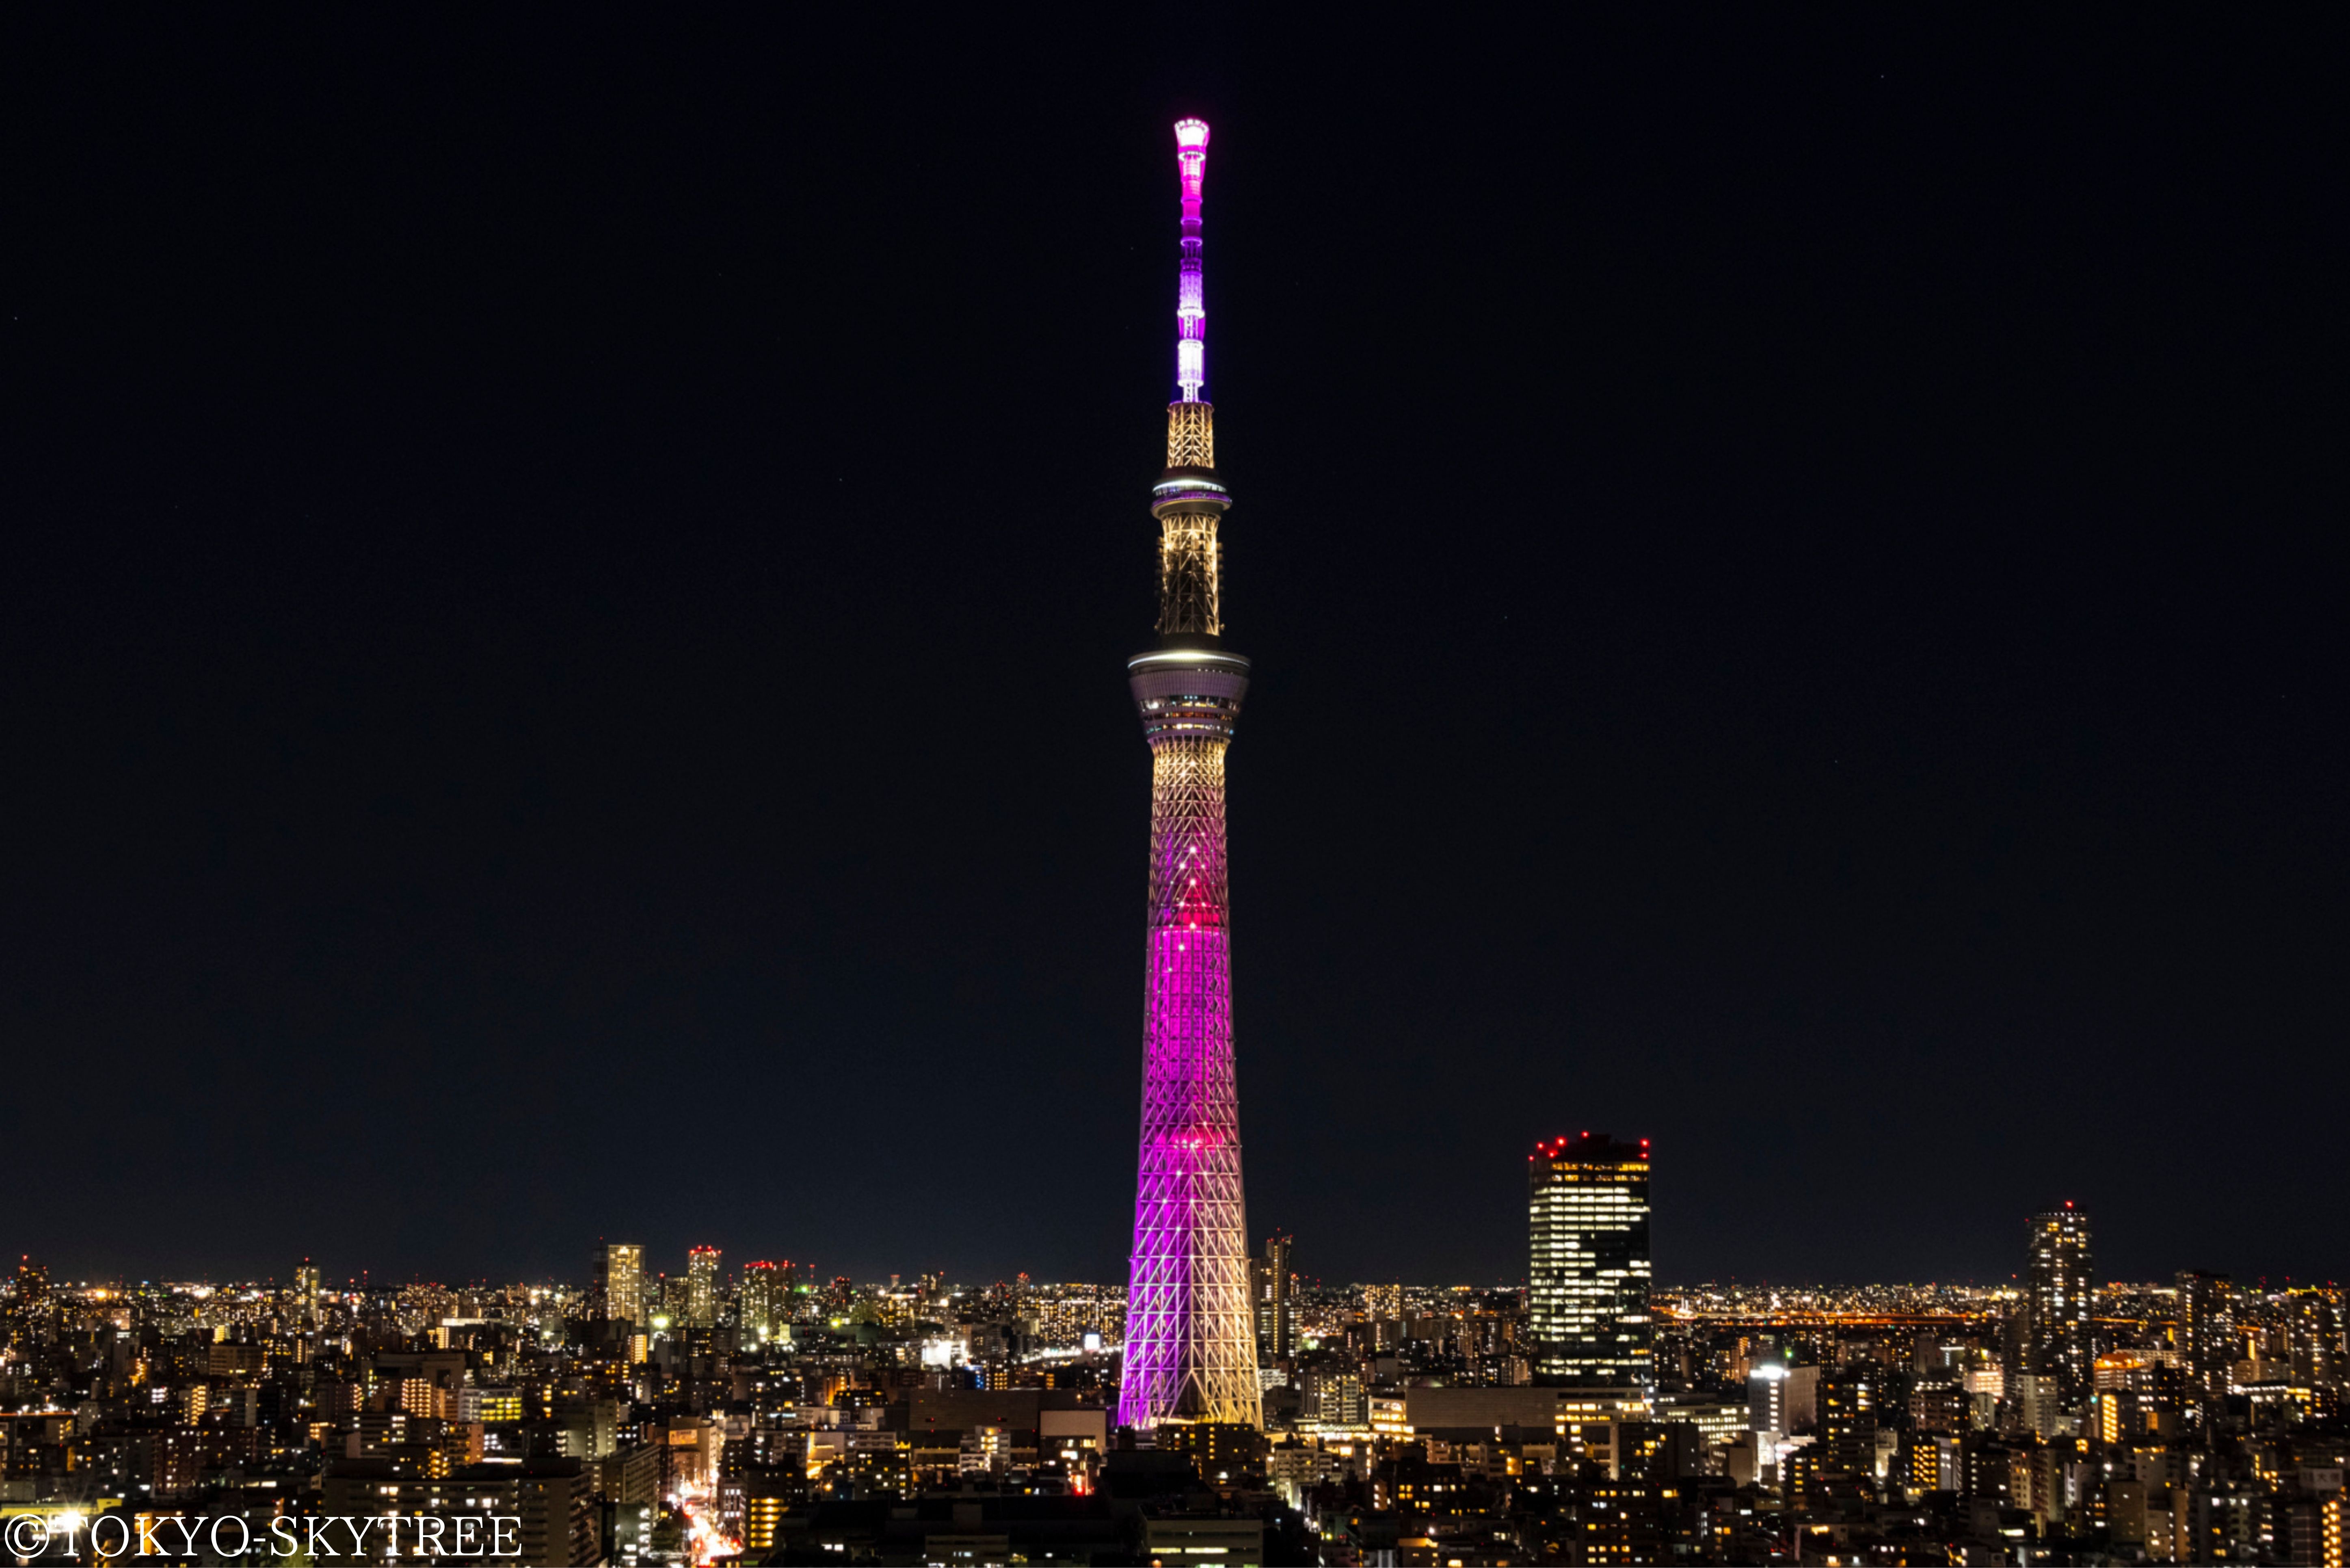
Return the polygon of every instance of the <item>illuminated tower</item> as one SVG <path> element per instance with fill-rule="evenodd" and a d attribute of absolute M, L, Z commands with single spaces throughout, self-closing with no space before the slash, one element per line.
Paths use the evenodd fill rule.
<path fill-rule="evenodd" d="M 642 1245 L 607 1243 L 601 1250 L 596 1261 L 603 1314 L 608 1319 L 637 1324 L 644 1319 L 641 1293 Z"/>
<path fill-rule="evenodd" d="M 1201 208 L 1209 127 L 1189 119 L 1175 127 L 1182 214 L 1178 307 L 1177 398 L 1169 408 L 1167 469 L 1154 490 L 1152 512 L 1160 524 L 1159 649 L 1128 660 L 1130 683 L 1153 756 L 1153 799 L 1147 956 L 1144 1083 L 1133 1243 L 1118 1421 L 1140 1428 L 1173 1420 L 1262 1425 L 1234 1079 L 1225 851 L 1223 762 L 1247 685 L 1249 661 L 1222 649 L 1218 522 L 1231 501 L 1215 472 L 1211 405 L 1206 401 Z"/>
<path fill-rule="evenodd" d="M 2032 1220 L 2027 1296 L 2028 1371 L 2057 1378 L 2065 1401 L 2074 1404 L 2091 1393 L 2093 1350 L 2090 1339 L 2094 1288 L 2089 1220 L 2068 1201 L 2062 1209 L 2036 1216 Z"/>
<path fill-rule="evenodd" d="M 2188 1370 L 2200 1390 L 2223 1395 L 2229 1391 L 2229 1367 L 2238 1355 L 2230 1276 L 2189 1270 L 2176 1275 L 2178 1346 L 2187 1356 Z"/>
<path fill-rule="evenodd" d="M 1296 1314 L 1294 1274 L 1291 1262 L 1294 1238 L 1284 1232 L 1266 1238 L 1261 1257 L 1253 1266 L 1256 1333 L 1260 1359 L 1285 1363 L 1295 1353 Z"/>
<path fill-rule="evenodd" d="M 753 1347 L 776 1334 L 785 1323 L 783 1289 L 778 1285 L 778 1267 L 773 1261 L 755 1261 L 743 1264 L 738 1297 L 738 1320 L 745 1348 Z"/>
<path fill-rule="evenodd" d="M 307 1258 L 295 1272 L 294 1295 L 299 1321 L 306 1325 L 316 1325 L 320 1286 L 320 1270 Z"/>
<path fill-rule="evenodd" d="M 699 1245 L 690 1250 L 686 1290 L 686 1316 L 689 1324 L 695 1327 L 713 1326 L 717 1317 L 719 1270 L 722 1255 L 718 1248 Z"/>
<path fill-rule="evenodd" d="M 1629 1142 L 1587 1132 L 1539 1144 L 1529 1159 L 1531 1251 L 1529 1312 L 1542 1382 L 1646 1394 L 1652 1380 L 1648 1290 L 1651 1273 L 1648 1190 L 1649 1156 L 1647 1140 Z"/>

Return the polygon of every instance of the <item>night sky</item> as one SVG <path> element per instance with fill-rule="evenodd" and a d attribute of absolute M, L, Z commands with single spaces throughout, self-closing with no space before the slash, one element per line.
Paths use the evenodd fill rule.
<path fill-rule="evenodd" d="M 1227 636 L 1258 668 L 1231 769 L 1239 1050 L 1251 1220 L 1326 1280 L 1517 1281 L 1524 1271 L 1523 1158 L 1535 1137 L 1587 1129 L 1652 1138 L 1660 1279 L 2006 1279 L 2033 1210 L 2070 1198 L 2092 1213 L 2104 1272 L 2336 1276 L 2349 1264 L 2344 441 L 2350 410 L 2342 12 L 2141 5 L 2062 7 L 2010 28 L 1970 9 L 1822 12 L 1331 13 L 1312 31 L 1188 8 L 1097 8 L 1059 19 L 879 12 L 859 31 L 784 10 L 416 14 L 20 8 L 5 18 L 7 614 L 0 1039 L 13 1131 L 0 1242 L 70 1277 L 277 1274 L 307 1253 L 337 1279 L 582 1277 L 598 1237 L 816 1262 L 825 1272 L 1124 1280 L 1139 1099 L 1149 768 L 1122 663 L 1148 645 L 1178 232 L 1170 121 L 1206 117 L 1210 371 L 1227 480 Z"/>

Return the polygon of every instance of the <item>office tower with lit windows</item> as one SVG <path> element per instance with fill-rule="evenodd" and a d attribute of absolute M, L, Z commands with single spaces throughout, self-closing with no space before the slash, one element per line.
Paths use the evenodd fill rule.
<path fill-rule="evenodd" d="M 607 1244 L 600 1248 L 596 1259 L 595 1292 L 598 1307 L 604 1318 L 640 1324 L 645 1319 L 642 1293 L 642 1247 L 638 1244 Z"/>
<path fill-rule="evenodd" d="M 1302 1376 L 1302 1411 L 1305 1418 L 1333 1427 L 1348 1428 L 1360 1427 L 1367 1420 L 1367 1397 L 1362 1375 L 1358 1366 L 1322 1365 L 1306 1367 Z"/>
<path fill-rule="evenodd" d="M 1529 1161 L 1531 1250 L 1528 1307 L 1539 1381 L 1567 1386 L 1647 1393 L 1652 1383 L 1648 1288 L 1651 1277 L 1648 1144 L 1587 1133 L 1539 1144 Z"/>
<path fill-rule="evenodd" d="M 2343 1334 L 2337 1291 L 2303 1286 L 2288 1289 L 2284 1302 L 2288 1354 L 2293 1379 L 2312 1386 L 2341 1383 Z"/>
<path fill-rule="evenodd" d="M 1823 1475 L 1865 1480 L 1874 1478 L 1883 1376 L 1880 1369 L 1867 1363 L 1856 1361 L 1822 1373 L 1816 1384 L 1816 1440 Z"/>
<path fill-rule="evenodd" d="M 1170 1420 L 1263 1425 L 1247 1243 L 1233 1050 L 1225 826 L 1224 763 L 1248 683 L 1251 663 L 1222 645 L 1219 522 L 1232 502 L 1216 468 L 1211 404 L 1206 399 L 1201 202 L 1210 128 L 1189 119 L 1175 126 L 1181 207 L 1175 400 L 1168 406 L 1167 462 L 1150 507 L 1159 525 L 1158 647 L 1128 660 L 1129 683 L 1152 756 L 1153 793 L 1147 929 L 1144 1086 L 1118 1422 L 1142 1429 Z"/>
<path fill-rule="evenodd" d="M 2227 1274 L 2189 1270 L 2177 1275 L 2178 1343 L 2199 1398 L 2209 1402 L 2222 1399 L 2231 1391 L 2231 1368 L 2239 1355 L 2231 1280 Z"/>
<path fill-rule="evenodd" d="M 685 1293 L 685 1316 L 689 1325 L 702 1328 L 713 1326 L 717 1321 L 719 1272 L 722 1256 L 719 1248 L 699 1246 L 690 1250 Z"/>
<path fill-rule="evenodd" d="M 1296 1304 L 1291 1254 L 1294 1239 L 1283 1232 L 1267 1238 L 1262 1256 L 1253 1267 L 1258 1349 L 1260 1360 L 1286 1361 L 1295 1354 Z"/>
<path fill-rule="evenodd" d="M 33 1260 L 27 1254 L 21 1256 L 16 1277 L 16 1299 L 19 1311 L 29 1312 L 46 1307 L 49 1303 L 50 1286 L 48 1272 L 45 1265 Z"/>
<path fill-rule="evenodd" d="M 321 1283 L 320 1270 L 306 1258 L 295 1272 L 293 1290 L 294 1306 L 298 1321 L 307 1324 L 316 1324 Z"/>
<path fill-rule="evenodd" d="M 1754 1366 L 1749 1376 L 1748 1391 L 1749 1417 L 1746 1429 L 1756 1434 L 1768 1434 L 1775 1439 L 1783 1438 L 1791 1431 L 1787 1395 L 1788 1370 L 1783 1365 L 1766 1363 Z"/>
<path fill-rule="evenodd" d="M 743 1345 L 749 1348 L 781 1333 L 787 1319 L 786 1293 L 776 1263 L 771 1261 L 755 1261 L 743 1264 L 739 1293 L 738 1314 Z"/>
<path fill-rule="evenodd" d="M 2060 1209 L 2035 1216 L 2031 1222 L 2024 1323 L 2027 1371 L 2056 1380 L 2060 1399 L 2074 1407 L 2089 1393 L 2095 1353 L 2092 1345 L 2094 1282 L 2088 1219 L 2069 1201 Z"/>

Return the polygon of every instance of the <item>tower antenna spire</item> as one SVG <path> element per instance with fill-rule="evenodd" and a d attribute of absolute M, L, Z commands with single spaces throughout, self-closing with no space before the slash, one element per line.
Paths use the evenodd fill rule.
<path fill-rule="evenodd" d="M 1181 258 L 1179 270 L 1177 370 L 1180 402 L 1195 403 L 1203 401 L 1205 318 L 1203 290 L 1202 191 L 1211 128 L 1201 119 L 1185 119 L 1175 125 L 1181 197 Z"/>
<path fill-rule="evenodd" d="M 1216 473 L 1212 405 L 1205 400 L 1205 320 L 1202 249 L 1202 191 L 1210 130 L 1203 120 L 1187 118 L 1175 125 L 1181 201 L 1181 244 L 1177 306 L 1177 399 L 1169 405 L 1167 470 L 1154 493 L 1153 512 L 1162 524 L 1159 632 L 1167 638 L 1218 638 L 1222 632 L 1218 520 L 1232 502 Z"/>

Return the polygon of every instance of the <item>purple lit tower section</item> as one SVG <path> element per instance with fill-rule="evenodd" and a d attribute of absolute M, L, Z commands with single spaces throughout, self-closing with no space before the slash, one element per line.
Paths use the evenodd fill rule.
<path fill-rule="evenodd" d="M 1191 119 L 1175 126 L 1182 200 L 1176 400 L 1169 408 L 1167 469 L 1154 490 L 1153 513 L 1159 522 L 1160 647 L 1128 661 L 1130 682 L 1154 761 L 1143 1097 L 1135 1219 L 1118 1421 L 1144 1429 L 1169 1421 L 1262 1424 L 1243 1198 L 1232 1036 L 1223 763 L 1248 681 L 1249 661 L 1222 648 L 1218 523 L 1231 503 L 1215 470 L 1211 405 L 1202 398 L 1206 377 L 1201 204 L 1210 128 Z"/>

